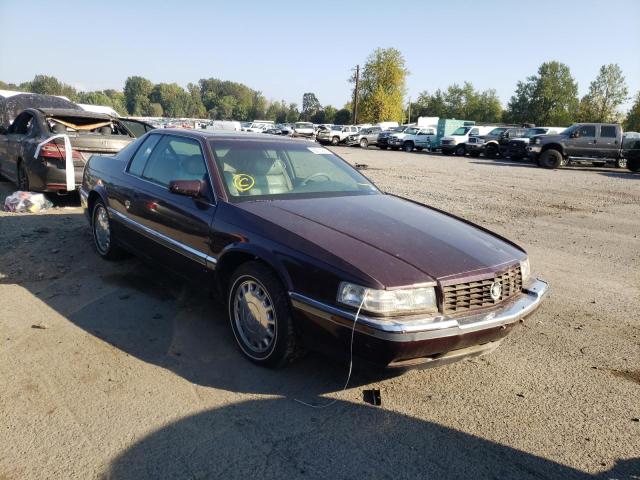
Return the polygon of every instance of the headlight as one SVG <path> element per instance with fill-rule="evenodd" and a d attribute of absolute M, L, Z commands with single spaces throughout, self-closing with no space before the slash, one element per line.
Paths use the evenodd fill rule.
<path fill-rule="evenodd" d="M 393 290 L 375 290 L 346 282 L 342 282 L 339 287 L 337 301 L 343 304 L 358 308 L 362 303 L 362 309 L 372 313 L 382 314 L 420 312 L 428 313 L 433 312 L 437 312 L 437 303 L 434 287 L 423 287 L 407 289 Z M 366 299 L 362 302 L 366 292 Z"/>
<path fill-rule="evenodd" d="M 529 280 L 530 274 L 530 263 L 528 258 L 520 262 L 522 281 L 523 285 Z"/>

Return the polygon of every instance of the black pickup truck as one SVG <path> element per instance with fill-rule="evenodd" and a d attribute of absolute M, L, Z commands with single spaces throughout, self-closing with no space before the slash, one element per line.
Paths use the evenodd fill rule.
<path fill-rule="evenodd" d="M 529 155 L 539 166 L 549 169 L 554 169 L 574 163 L 588 163 L 600 166 L 612 164 L 619 168 L 624 168 L 628 165 L 626 152 L 632 142 L 627 142 L 621 126 L 617 124 L 593 123 L 579 123 L 569 127 L 559 134 L 535 136 L 529 142 L 528 151 Z"/>

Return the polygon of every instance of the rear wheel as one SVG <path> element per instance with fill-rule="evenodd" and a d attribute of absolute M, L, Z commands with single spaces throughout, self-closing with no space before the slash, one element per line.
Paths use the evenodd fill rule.
<path fill-rule="evenodd" d="M 455 151 L 455 155 L 458 156 L 465 156 L 466 154 L 466 146 L 464 145 L 460 145 L 456 147 Z"/>
<path fill-rule="evenodd" d="M 16 177 L 18 190 L 23 191 L 29 191 L 30 187 L 29 186 L 29 180 L 27 172 L 23 161 L 19 159 L 17 166 Z"/>
<path fill-rule="evenodd" d="M 365 138 L 361 138 L 360 143 L 360 147 L 363 148 L 367 148 L 369 143 L 367 139 Z"/>
<path fill-rule="evenodd" d="M 412 152 L 414 147 L 414 144 L 411 142 L 405 142 L 404 147 L 405 152 Z"/>
<path fill-rule="evenodd" d="M 117 260 L 123 257 L 124 251 L 117 245 L 115 237 L 107 210 L 103 202 L 99 199 L 93 207 L 91 227 L 95 246 L 98 253 L 101 257 L 107 260 Z"/>
<path fill-rule="evenodd" d="M 562 155 L 558 150 L 550 149 L 545 151 L 540 155 L 538 163 L 542 167 L 548 169 L 556 169 L 562 165 L 563 159 Z"/>
<path fill-rule="evenodd" d="M 618 168 L 626 168 L 627 166 L 627 159 L 625 158 L 618 158 L 615 163 L 615 166 Z"/>
<path fill-rule="evenodd" d="M 285 289 L 271 269 L 261 262 L 254 261 L 241 265 L 233 274 L 230 280 L 227 300 L 230 323 L 236 341 L 244 355 L 256 364 L 272 367 L 281 366 L 294 358 L 298 350 L 291 311 Z"/>

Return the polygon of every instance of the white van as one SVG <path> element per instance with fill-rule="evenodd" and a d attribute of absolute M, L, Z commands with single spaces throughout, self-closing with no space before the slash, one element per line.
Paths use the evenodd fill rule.
<path fill-rule="evenodd" d="M 443 154 L 448 155 L 454 154 L 462 156 L 466 155 L 466 144 L 470 136 L 476 136 L 485 135 L 498 126 L 494 125 L 488 126 L 482 126 L 472 125 L 470 126 L 462 126 L 456 129 L 451 135 L 442 137 L 440 146 Z"/>

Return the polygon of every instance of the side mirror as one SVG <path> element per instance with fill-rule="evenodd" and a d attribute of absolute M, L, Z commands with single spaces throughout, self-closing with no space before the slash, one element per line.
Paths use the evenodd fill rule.
<path fill-rule="evenodd" d="M 200 196 L 203 186 L 203 182 L 200 180 L 172 180 L 169 185 L 169 191 L 176 194 L 197 198 Z"/>

